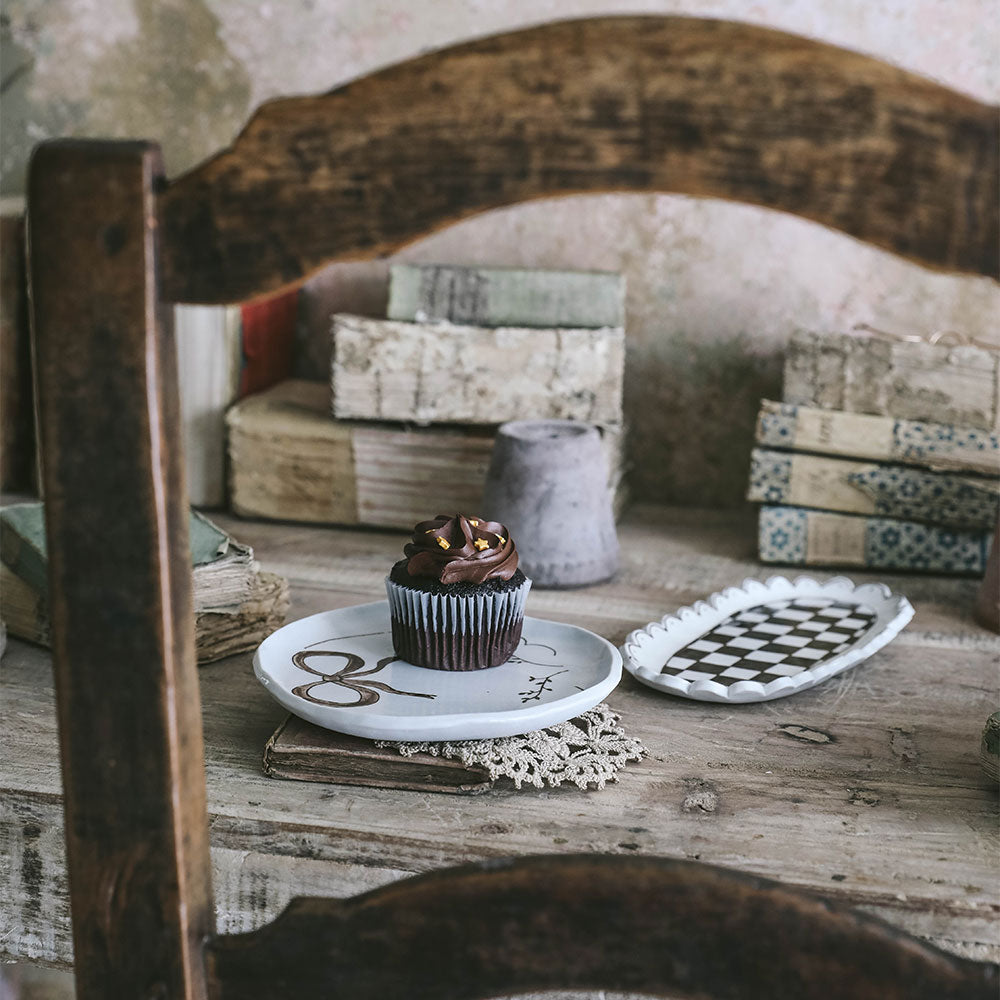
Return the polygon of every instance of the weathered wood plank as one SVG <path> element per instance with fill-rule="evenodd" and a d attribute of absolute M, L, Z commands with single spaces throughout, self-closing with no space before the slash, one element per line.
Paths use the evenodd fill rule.
<path fill-rule="evenodd" d="M 275 781 L 260 770 L 261 749 L 284 714 L 253 678 L 248 657 L 238 657 L 201 669 L 213 845 L 251 858 L 245 881 L 234 867 L 218 897 L 220 914 L 246 909 L 248 893 L 276 900 L 336 888 L 337 869 L 413 872 L 496 857 L 584 851 L 694 858 L 810 888 L 966 954 L 1000 957 L 996 936 L 1000 894 L 996 794 L 977 767 L 981 726 L 995 708 L 1000 638 L 971 622 L 976 580 L 857 573 L 857 580 L 884 580 L 916 605 L 915 621 L 872 661 L 784 702 L 733 707 L 671 699 L 626 679 L 609 700 L 631 735 L 641 737 L 652 756 L 623 770 L 619 783 L 599 793 L 500 790 L 470 798 Z M 528 613 L 578 623 L 620 643 L 628 630 L 749 575 L 770 575 L 753 560 L 753 523 L 723 512 L 637 508 L 619 526 L 624 566 L 615 582 L 572 592 L 532 591 Z M 328 529 L 218 518 L 252 545 L 265 566 L 292 578 L 294 617 L 382 597 L 384 572 L 406 541 L 402 533 Z M 0 798 L 31 803 L 59 801 L 60 787 L 48 660 L 44 652 L 14 641 L 4 659 L 0 731 L 11 748 L 0 757 Z M 57 836 L 43 855 L 44 894 L 66 895 Z M 9 862 L 15 893 L 0 892 L 0 925 L 24 895 L 19 883 L 24 854 L 0 852 Z M 23 935 L 47 933 L 44 909 L 23 926 Z M 256 909 L 241 926 L 258 926 L 276 912 Z"/>
<path fill-rule="evenodd" d="M 67 966 L 73 964 L 73 946 L 64 852 L 65 833 L 62 801 L 58 799 L 6 792 L 0 800 L 0 927 L 0 961 L 25 960 L 46 965 Z M 332 864 L 308 858 L 230 849 L 215 842 L 211 848 L 212 880 L 216 906 L 215 927 L 219 934 L 238 934 L 258 929 L 276 917 L 295 896 L 316 895 L 342 898 L 365 892 L 410 874 L 405 871 L 347 864 Z"/>
<path fill-rule="evenodd" d="M 0 488 L 7 490 L 30 489 L 36 483 L 35 464 L 35 435 L 33 411 L 33 395 L 27 310 L 24 216 L 20 211 L 16 214 L 0 214 L 0 351 Z"/>
<path fill-rule="evenodd" d="M 556 988 L 635 990 L 663 997 L 725 1000 L 753 996 L 782 1000 L 825 997 L 845 1000 L 992 999 L 998 984 L 998 967 L 965 961 L 905 939 L 889 926 L 771 882 L 687 861 L 643 858 L 617 859 L 590 855 L 556 859 L 534 858 L 436 873 L 387 887 L 355 900 L 297 900 L 264 931 L 208 942 L 208 963 L 220 984 L 218 997 L 251 1000 L 298 989 L 321 996 L 339 992 L 359 1000 L 398 995 L 421 1000 L 467 1000 Z"/>
<path fill-rule="evenodd" d="M 931 266 L 999 277 L 997 110 L 881 61 L 805 38 L 742 23 L 674 17 L 611 17 L 555 23 L 472 42 L 411 60 L 320 96 L 274 101 L 260 108 L 231 148 L 171 184 L 163 196 L 165 293 L 175 301 L 228 302 L 242 300 L 297 281 L 332 259 L 375 258 L 462 217 L 532 198 L 605 190 L 666 191 L 749 202 L 804 216 Z"/>
<path fill-rule="evenodd" d="M 205 989 L 201 944 L 211 925 L 211 892 L 193 620 L 192 589 L 182 448 L 168 435 L 180 425 L 175 349 L 170 315 L 157 300 L 155 186 L 163 182 L 158 147 L 143 142 L 57 141 L 36 148 L 29 175 L 29 231 L 32 322 L 37 367 L 48 545 L 51 634 L 57 684 L 78 990 L 80 998 L 114 995 L 199 997 Z"/>
<path fill-rule="evenodd" d="M 532 591 L 530 613 L 590 625 L 614 642 L 621 642 L 628 630 L 748 577 L 768 577 L 776 571 L 756 560 L 756 513 L 749 509 L 739 512 L 638 505 L 631 507 L 617 527 L 622 551 L 622 567 L 612 582 L 572 591 Z M 219 514 L 215 519 L 221 526 L 246 538 L 265 565 L 289 578 L 294 588 L 293 617 L 334 606 L 381 597 L 385 568 L 397 559 L 409 534 L 334 530 L 318 532 L 307 526 L 246 522 Z M 1000 639 L 973 622 L 971 612 L 977 589 L 976 580 L 859 570 L 851 576 L 857 581 L 880 581 L 909 597 L 917 610 L 912 624 L 893 642 L 945 649 L 975 649 L 1000 654 Z"/>
<path fill-rule="evenodd" d="M 624 331 L 620 329 L 543 329 L 411 323 L 340 314 L 333 317 L 332 410 L 337 418 L 492 425 L 516 419 L 575 419 L 603 425 L 621 425 L 624 366 Z"/>

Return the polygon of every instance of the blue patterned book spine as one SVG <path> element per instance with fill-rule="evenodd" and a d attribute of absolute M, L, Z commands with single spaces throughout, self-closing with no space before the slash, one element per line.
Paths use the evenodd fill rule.
<path fill-rule="evenodd" d="M 763 400 L 758 418 L 756 440 L 764 447 L 924 466 L 928 468 L 975 472 L 994 476 L 1000 474 L 1000 433 L 983 429 L 821 409 Z"/>
<path fill-rule="evenodd" d="M 888 570 L 980 575 L 984 574 L 991 533 L 962 531 L 910 521 L 878 517 L 862 517 L 793 507 L 765 505 L 761 507 L 759 518 L 759 555 L 762 562 L 795 565 L 856 566 Z"/>
<path fill-rule="evenodd" d="M 847 513 L 927 522 L 970 531 L 989 531 L 994 527 L 1000 508 L 1000 480 L 951 472 L 936 472 L 900 465 L 859 461 L 851 459 L 755 448 L 752 454 L 750 482 L 747 498 L 753 501 Z"/>

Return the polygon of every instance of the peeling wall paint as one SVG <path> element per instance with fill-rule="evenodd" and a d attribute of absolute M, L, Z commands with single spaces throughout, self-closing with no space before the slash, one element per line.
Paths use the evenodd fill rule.
<path fill-rule="evenodd" d="M 730 17 L 804 34 L 883 58 L 989 102 L 1000 100 L 1000 65 L 994 5 L 986 0 L 850 0 L 830 5 L 808 0 L 691 0 L 687 3 L 644 0 L 374 0 L 6 0 L 1 18 L 0 194 L 21 194 L 29 149 L 39 140 L 56 134 L 157 138 L 163 146 L 168 173 L 181 173 L 229 142 L 258 103 L 278 95 L 319 92 L 417 53 L 476 37 L 564 17 L 648 12 Z M 781 350 L 795 327 L 845 331 L 858 323 L 923 336 L 944 328 L 999 342 L 1000 289 L 988 280 L 937 275 L 806 221 L 753 207 L 676 196 L 611 195 L 530 203 L 472 218 L 408 248 L 398 256 L 409 261 L 619 269 L 628 277 L 628 361 L 626 394 L 633 490 L 639 496 L 690 503 L 733 504 L 740 502 L 758 400 L 779 394 Z M 383 302 L 386 264 L 346 265 L 314 280 L 316 332 L 299 366 L 322 378 L 328 330 L 323 305 Z"/>

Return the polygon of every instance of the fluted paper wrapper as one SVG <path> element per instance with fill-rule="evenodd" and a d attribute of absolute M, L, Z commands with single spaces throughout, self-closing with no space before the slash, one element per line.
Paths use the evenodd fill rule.
<path fill-rule="evenodd" d="M 504 592 L 490 592 L 461 596 L 427 593 L 397 584 L 387 577 L 385 582 L 390 609 L 394 650 L 399 657 L 415 665 L 444 670 L 475 670 L 502 664 L 510 658 L 520 639 L 526 599 L 532 582 L 528 579 L 518 588 Z"/>

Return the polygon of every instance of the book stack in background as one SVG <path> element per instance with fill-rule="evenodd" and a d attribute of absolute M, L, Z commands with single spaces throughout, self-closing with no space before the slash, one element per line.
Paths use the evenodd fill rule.
<path fill-rule="evenodd" d="M 291 374 L 298 320 L 299 291 L 293 290 L 248 303 L 228 306 L 175 305 L 174 320 L 187 481 L 190 500 L 196 507 L 226 507 L 225 411 L 236 399 L 264 389 Z M 37 494 L 34 413 L 26 281 L 24 207 L 23 198 L 1 198 L 0 203 L 0 389 L 0 490 Z"/>
<path fill-rule="evenodd" d="M 434 511 L 479 510 L 497 424 L 510 420 L 559 418 L 591 422 L 600 428 L 617 509 L 624 503 L 623 470 L 624 279 L 618 274 L 396 265 L 391 270 L 387 320 L 340 313 L 332 318 L 333 353 L 330 386 L 289 379 L 232 407 L 228 414 L 231 504 L 240 515 L 323 523 L 356 524 L 407 529 Z"/>
<path fill-rule="evenodd" d="M 282 576 L 260 570 L 251 548 L 238 542 L 208 519 L 192 510 L 189 525 L 192 566 L 196 654 L 201 664 L 254 648 L 283 623 L 289 606 L 288 583 Z M 43 504 L 36 502 L 10 505 L 0 508 L 0 615 L 11 634 L 46 646 L 50 644 L 46 545 Z"/>
<path fill-rule="evenodd" d="M 748 499 L 760 502 L 759 555 L 762 562 L 801 565 L 856 566 L 902 571 L 982 574 L 1000 506 L 1000 353 L 973 346 L 949 346 L 874 338 L 800 333 L 790 343 L 784 374 L 784 402 L 762 402 L 752 457 Z"/>

